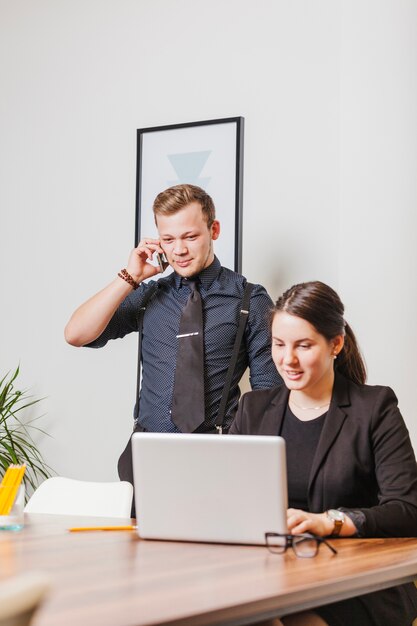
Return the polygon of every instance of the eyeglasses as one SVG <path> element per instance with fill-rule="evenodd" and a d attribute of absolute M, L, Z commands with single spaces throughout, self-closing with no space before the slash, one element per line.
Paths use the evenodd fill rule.
<path fill-rule="evenodd" d="M 271 553 L 278 554 L 285 553 L 288 548 L 291 547 L 297 557 L 306 558 L 314 557 L 317 555 L 320 545 L 324 544 L 335 554 L 337 554 L 337 550 L 322 537 L 307 533 L 296 535 L 278 534 L 280 533 L 267 532 L 265 535 L 266 546 Z"/>

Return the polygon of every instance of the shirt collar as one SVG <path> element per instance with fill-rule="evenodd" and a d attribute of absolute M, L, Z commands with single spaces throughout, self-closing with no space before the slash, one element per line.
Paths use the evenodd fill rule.
<path fill-rule="evenodd" d="M 221 268 L 221 263 L 215 255 L 212 263 L 198 274 L 196 275 L 203 286 L 206 291 L 218 276 L 220 272 Z M 178 290 L 181 287 L 183 278 L 178 274 L 174 272 L 175 285 Z"/>

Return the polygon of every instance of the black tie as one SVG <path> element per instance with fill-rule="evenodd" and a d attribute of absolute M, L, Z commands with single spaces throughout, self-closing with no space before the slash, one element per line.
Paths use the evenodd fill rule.
<path fill-rule="evenodd" d="M 181 315 L 178 338 L 178 348 L 175 373 L 172 409 L 172 420 L 181 432 L 194 432 L 204 421 L 205 417 L 204 394 L 204 349 L 202 303 L 195 279 L 188 280 L 184 279 L 184 284 L 190 285 L 191 293 Z"/>

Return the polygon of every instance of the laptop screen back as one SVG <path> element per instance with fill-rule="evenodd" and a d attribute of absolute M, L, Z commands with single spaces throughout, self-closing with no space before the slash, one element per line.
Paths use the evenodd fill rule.
<path fill-rule="evenodd" d="M 285 443 L 282 437 L 229 435 L 136 433 L 132 436 L 132 446 L 136 511 L 138 519 L 138 532 L 141 538 L 252 544 L 265 544 L 264 532 L 286 533 L 287 488 Z"/>

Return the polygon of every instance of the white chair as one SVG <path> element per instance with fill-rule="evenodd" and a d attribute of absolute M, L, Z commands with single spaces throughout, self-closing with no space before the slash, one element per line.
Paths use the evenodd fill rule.
<path fill-rule="evenodd" d="M 7 579 L 1 581 L 0 592 L 0 626 L 28 626 L 35 612 L 47 593 L 50 587 L 50 580 L 43 574 L 34 572 Z"/>
<path fill-rule="evenodd" d="M 44 481 L 36 490 L 30 498 L 24 509 L 27 513 L 57 514 L 104 517 L 119 517 L 130 518 L 133 493 L 133 486 L 128 482 L 89 482 L 76 480 L 63 477 L 52 477 Z"/>

